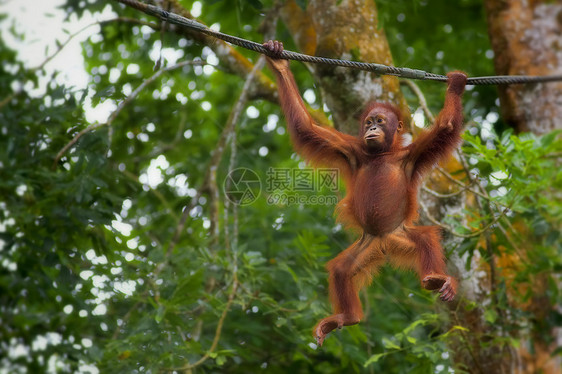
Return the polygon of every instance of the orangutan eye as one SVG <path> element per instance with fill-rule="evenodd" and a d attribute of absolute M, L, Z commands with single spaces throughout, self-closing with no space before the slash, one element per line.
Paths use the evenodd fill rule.
<path fill-rule="evenodd" d="M 367 120 L 366 123 L 366 125 L 370 126 L 372 123 L 372 121 L 371 120 Z"/>
<path fill-rule="evenodd" d="M 377 118 L 377 123 L 380 123 L 378 124 L 383 123 L 384 120 L 381 118 Z"/>

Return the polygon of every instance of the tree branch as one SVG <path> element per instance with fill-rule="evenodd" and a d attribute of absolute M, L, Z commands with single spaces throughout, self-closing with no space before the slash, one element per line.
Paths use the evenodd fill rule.
<path fill-rule="evenodd" d="M 439 221 L 429 213 L 429 210 L 423 201 L 419 200 L 419 204 L 427 218 L 433 223 L 441 227 L 451 233 L 452 235 L 463 238 L 469 238 L 478 236 L 485 232 L 492 226 L 497 223 L 500 219 L 504 217 L 507 212 L 509 211 L 509 207 L 507 207 L 491 221 L 482 228 L 472 232 L 469 234 L 462 234 L 455 232 L 453 228 Z M 515 198 L 514 200 L 511 205 L 515 202 Z"/>
<path fill-rule="evenodd" d="M 467 190 L 468 186 L 464 188 L 462 188 L 457 191 L 451 193 L 445 194 L 440 193 L 434 190 L 429 188 L 425 185 L 423 185 L 422 188 L 423 191 L 429 193 L 429 194 L 439 198 L 448 198 L 460 195 L 461 194 Z"/>
<path fill-rule="evenodd" d="M 55 52 L 49 56 L 42 62 L 37 66 L 28 70 L 32 73 L 43 68 L 46 64 L 56 57 L 70 42 L 73 39 L 79 34 L 91 27 L 100 24 L 100 22 L 95 22 L 88 25 L 77 31 L 69 36 L 65 42 L 61 43 L 57 43 L 57 48 Z M 24 84 L 22 84 L 20 88 L 0 101 L 0 109 L 8 103 L 15 97 L 22 93 Z"/>
<path fill-rule="evenodd" d="M 417 97 L 419 102 L 419 104 L 428 120 L 431 124 L 435 121 L 435 117 L 430 110 L 427 104 L 427 102 L 423 93 L 417 84 L 411 80 L 401 79 L 400 84 L 408 86 Z"/>
<path fill-rule="evenodd" d="M 144 81 L 124 100 L 119 104 L 116 110 L 111 113 L 105 123 L 99 123 L 87 126 L 86 128 L 82 130 L 57 153 L 52 165 L 52 169 L 54 170 L 63 155 L 85 134 L 89 132 L 105 126 L 110 126 L 115 119 L 123 109 L 137 97 L 143 89 L 160 77 L 163 73 L 177 69 L 187 65 L 203 65 L 208 64 L 204 61 L 185 61 L 175 65 L 158 70 L 150 77 Z"/>
<path fill-rule="evenodd" d="M 233 280 L 232 289 L 229 295 L 227 302 L 219 320 L 216 328 L 214 338 L 212 343 L 208 351 L 197 361 L 192 364 L 188 364 L 178 368 L 168 368 L 164 370 L 168 371 L 186 371 L 188 372 L 204 363 L 207 359 L 208 360 L 218 345 L 221 335 L 224 322 L 232 304 L 238 288 L 239 283 L 238 282 L 237 274 L 235 271 L 233 274 Z"/>
<path fill-rule="evenodd" d="M 223 41 L 203 34 L 195 31 L 173 25 L 169 25 L 169 30 L 175 32 L 176 34 L 185 36 L 211 48 L 228 71 L 238 75 L 245 79 L 251 71 L 253 67 L 253 63 L 245 57 L 229 44 Z M 260 72 L 257 76 L 255 85 L 250 95 L 250 99 L 261 98 L 273 102 L 277 102 L 277 97 L 275 83 L 266 75 Z M 167 0 L 170 6 L 169 11 L 177 14 L 189 19 L 196 19 L 181 5 L 178 0 Z M 197 19 L 197 22 L 204 24 L 201 20 Z"/>

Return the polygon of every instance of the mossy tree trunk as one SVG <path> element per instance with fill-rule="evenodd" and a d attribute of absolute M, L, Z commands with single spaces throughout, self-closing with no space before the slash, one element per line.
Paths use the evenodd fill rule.
<path fill-rule="evenodd" d="M 306 9 L 301 9 L 294 0 L 289 0 L 282 9 L 281 16 L 301 52 L 324 57 L 371 62 L 392 65 L 392 57 L 384 31 L 378 26 L 377 11 L 374 1 L 368 0 L 310 0 Z M 406 101 L 400 91 L 398 78 L 389 76 L 379 76 L 374 73 L 318 64 L 308 66 L 319 86 L 325 103 L 332 113 L 334 126 L 344 132 L 354 135 L 358 132 L 358 117 L 367 102 L 372 100 L 390 102 L 400 107 L 406 117 L 410 117 Z"/>
<path fill-rule="evenodd" d="M 485 0 L 490 41 L 495 54 L 494 58 L 496 73 L 503 75 L 562 75 L 562 2 L 542 0 L 537 1 L 519 0 Z M 543 134 L 562 127 L 562 82 L 529 85 L 499 86 L 499 92 L 503 117 L 512 127 L 519 131 L 530 131 L 537 134 Z"/>
<path fill-rule="evenodd" d="M 530 1 L 522 0 L 485 0 L 489 37 L 493 48 L 496 73 L 500 75 L 562 75 L 562 2 L 543 0 Z M 498 86 L 502 115 L 505 121 L 518 132 L 528 131 L 540 135 L 562 128 L 562 82 L 551 82 L 542 84 Z M 555 306 L 550 304 L 544 293 L 538 292 L 524 308 L 533 315 L 532 322 L 532 341 L 524 342 L 517 353 L 517 373 L 540 373 L 557 374 L 562 373 L 562 365 L 559 356 L 552 356 L 552 352 L 556 349 L 562 336 L 559 329 L 553 332 L 559 336 L 546 336 L 538 333 L 541 325 Z M 547 280 L 538 276 L 533 286 L 537 290 L 544 289 Z"/>

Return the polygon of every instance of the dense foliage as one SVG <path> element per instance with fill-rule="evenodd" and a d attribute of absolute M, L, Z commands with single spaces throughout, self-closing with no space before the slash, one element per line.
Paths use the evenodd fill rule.
<path fill-rule="evenodd" d="M 209 48 L 175 34 L 125 22 L 107 22 L 83 47 L 91 82 L 85 91 L 50 83 L 41 96 L 32 93 L 39 72 L 23 67 L 15 52 L 0 43 L 0 243 L 0 372 L 157 372 L 196 363 L 199 372 L 337 373 L 344 372 L 425 373 L 450 371 L 454 364 L 448 346 L 472 331 L 452 319 L 429 292 L 421 290 L 415 275 L 386 267 L 362 296 L 367 318 L 363 323 L 333 334 L 319 350 L 310 335 L 313 324 L 329 312 L 325 263 L 354 239 L 333 221 L 333 204 L 309 203 L 316 192 L 297 191 L 306 201 L 297 205 L 271 199 L 272 194 L 295 194 L 295 180 L 272 188 L 272 172 L 308 168 L 294 155 L 277 104 L 264 100 L 250 100 L 236 125 L 234 147 L 216 148 L 245 80 L 223 69 Z M 547 307 L 543 315 L 533 309 L 533 298 L 549 306 L 561 302 L 558 288 L 561 265 L 562 173 L 560 169 L 561 136 L 555 133 L 539 138 L 529 134 L 514 135 L 502 125 L 493 86 L 469 90 L 464 107 L 469 123 L 462 152 L 469 174 L 452 176 L 468 188 L 469 201 L 462 212 L 444 218 L 441 223 L 460 238 L 458 247 L 447 249 L 459 256 L 467 269 L 494 267 L 493 301 L 486 308 L 486 319 L 496 333 L 482 342 L 519 348 L 519 341 L 531 338 L 549 342 L 551 331 L 562 323 L 562 315 Z M 476 76 L 494 73 L 480 1 L 439 1 L 379 1 L 380 17 L 389 37 L 396 64 L 441 73 L 456 67 Z M 183 0 L 186 9 L 201 9 L 201 21 L 219 25 L 223 32 L 258 41 L 264 37 L 256 30 L 263 18 L 260 0 L 234 2 L 226 1 L 196 2 Z M 230 169 L 247 168 L 258 174 L 262 193 L 249 204 L 236 205 L 226 199 L 223 190 Z M 58 152 L 88 125 L 84 107 L 90 102 L 124 106 L 110 124 L 86 133 L 56 162 Z M 155 21 L 114 3 L 69 0 L 64 12 L 99 11 L 108 5 L 125 17 Z M 293 63 L 299 85 L 313 107 L 321 108 L 320 95 L 304 66 Z M 128 103 L 124 101 L 162 66 L 169 67 L 183 61 L 203 61 L 219 67 L 190 63 L 159 75 Z M 427 83 L 420 85 L 433 111 L 442 105 L 443 85 Z M 343 192 L 326 187 L 319 192 L 327 201 Z M 413 111 L 418 105 L 417 98 L 404 88 Z M 288 33 L 280 22 L 277 37 L 288 41 Z M 210 154 L 225 151 L 215 164 Z M 451 193 L 463 188 L 449 181 Z M 256 62 L 256 54 L 239 51 Z"/>

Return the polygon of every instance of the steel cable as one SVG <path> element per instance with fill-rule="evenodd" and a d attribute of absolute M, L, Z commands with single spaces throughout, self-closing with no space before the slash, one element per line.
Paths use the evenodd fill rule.
<path fill-rule="evenodd" d="M 278 54 L 274 54 L 262 45 L 252 41 L 215 31 L 196 21 L 164 10 L 158 7 L 133 0 L 115 0 L 152 16 L 156 16 L 169 23 L 195 30 L 209 36 L 214 37 L 243 48 L 273 57 L 304 62 L 332 65 L 374 72 L 381 75 L 391 75 L 403 78 L 447 82 L 447 76 L 429 73 L 422 70 L 396 67 L 373 63 L 369 63 L 313 56 L 285 50 Z M 472 77 L 467 78 L 467 85 L 498 85 L 532 83 L 539 83 L 555 81 L 562 81 L 562 75 L 540 76 L 529 76 L 506 75 L 502 76 Z"/>

